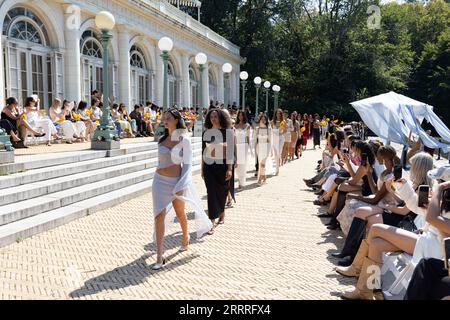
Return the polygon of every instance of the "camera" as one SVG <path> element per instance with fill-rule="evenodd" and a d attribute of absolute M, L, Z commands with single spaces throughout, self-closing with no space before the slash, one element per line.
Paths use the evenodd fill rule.
<path fill-rule="evenodd" d="M 348 148 L 344 148 L 343 151 L 344 154 L 349 154 L 349 152 Z"/>

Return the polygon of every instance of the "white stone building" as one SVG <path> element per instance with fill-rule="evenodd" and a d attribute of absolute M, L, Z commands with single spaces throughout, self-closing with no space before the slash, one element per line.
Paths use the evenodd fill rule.
<path fill-rule="evenodd" d="M 2 30 L 0 50 L 3 54 L 0 64 L 0 102 L 11 96 L 17 97 L 21 105 L 27 95 L 38 94 L 46 107 L 50 105 L 53 98 L 90 101 L 90 94 L 95 89 L 102 91 L 102 49 L 94 20 L 97 13 L 105 9 L 115 16 L 116 22 L 109 51 L 110 71 L 110 91 L 118 102 L 123 102 L 129 106 L 150 100 L 161 106 L 163 94 L 163 65 L 157 43 L 162 36 L 169 36 L 174 42 L 174 49 L 170 52 L 169 77 L 169 102 L 181 106 L 198 106 L 200 99 L 198 95 L 199 73 L 194 57 L 199 52 L 203 52 L 209 57 L 203 84 L 205 99 L 239 104 L 239 81 L 240 65 L 243 61 L 240 55 L 239 48 L 164 0 L 0 0 L 0 23 Z M 227 62 L 232 63 L 233 69 L 228 81 L 224 80 L 222 65 Z"/>

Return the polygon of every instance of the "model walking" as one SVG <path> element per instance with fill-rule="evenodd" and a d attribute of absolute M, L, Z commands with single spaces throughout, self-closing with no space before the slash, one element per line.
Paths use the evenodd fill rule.
<path fill-rule="evenodd" d="M 159 164 L 153 180 L 153 203 L 155 218 L 155 232 L 154 237 L 156 241 L 157 251 L 157 263 L 151 268 L 154 270 L 159 270 L 165 265 L 166 261 L 163 256 L 164 248 L 164 240 L 165 230 L 170 228 L 176 216 L 180 223 L 183 235 L 182 242 L 181 251 L 187 251 L 190 239 L 188 231 L 188 222 L 185 210 L 186 202 L 195 212 L 195 224 L 197 228 L 197 235 L 198 239 L 211 229 L 212 225 L 201 205 L 201 201 L 192 182 L 192 161 L 193 153 L 190 139 L 186 134 L 186 128 L 180 113 L 175 109 L 171 109 L 163 114 L 163 121 L 165 129 L 164 135 L 160 138 L 158 146 L 158 154 Z"/>

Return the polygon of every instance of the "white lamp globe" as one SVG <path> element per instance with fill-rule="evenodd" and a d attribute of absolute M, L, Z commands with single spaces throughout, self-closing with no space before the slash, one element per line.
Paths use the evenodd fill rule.
<path fill-rule="evenodd" d="M 267 89 L 269 89 L 271 85 L 272 84 L 268 81 L 265 81 L 264 83 L 264 87 Z"/>
<path fill-rule="evenodd" d="M 222 67 L 222 71 L 225 73 L 231 73 L 233 68 L 232 69 L 232 65 L 229 63 L 225 63 Z"/>
<path fill-rule="evenodd" d="M 248 79 L 249 75 L 248 74 L 246 71 L 242 71 L 240 74 L 240 79 L 244 81 Z"/>
<path fill-rule="evenodd" d="M 256 77 L 254 78 L 254 82 L 256 85 L 260 85 L 262 83 L 262 79 L 260 77 Z"/>
<path fill-rule="evenodd" d="M 280 91 L 280 87 L 278 85 L 274 85 L 272 88 L 273 91 L 275 92 L 279 92 Z"/>
<path fill-rule="evenodd" d="M 168 37 L 163 37 L 159 40 L 158 45 L 159 49 L 163 52 L 170 52 L 173 48 L 173 41 Z"/>
<path fill-rule="evenodd" d="M 101 11 L 96 15 L 95 19 L 95 23 L 98 29 L 103 30 L 110 31 L 114 28 L 115 24 L 115 19 L 113 15 L 110 12 L 106 11 Z"/>
<path fill-rule="evenodd" d="M 207 58 L 206 54 L 202 53 L 198 53 L 195 58 L 195 60 L 198 65 L 202 65 L 206 64 L 207 60 Z"/>

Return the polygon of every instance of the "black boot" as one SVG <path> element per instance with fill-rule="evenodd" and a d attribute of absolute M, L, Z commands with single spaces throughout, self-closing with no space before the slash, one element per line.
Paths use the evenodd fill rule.
<path fill-rule="evenodd" d="M 347 237 L 343 248 L 341 252 L 332 254 L 333 257 L 342 258 L 349 256 L 353 258 L 356 254 L 363 239 L 364 238 L 367 221 L 356 217 L 353 220 Z"/>

